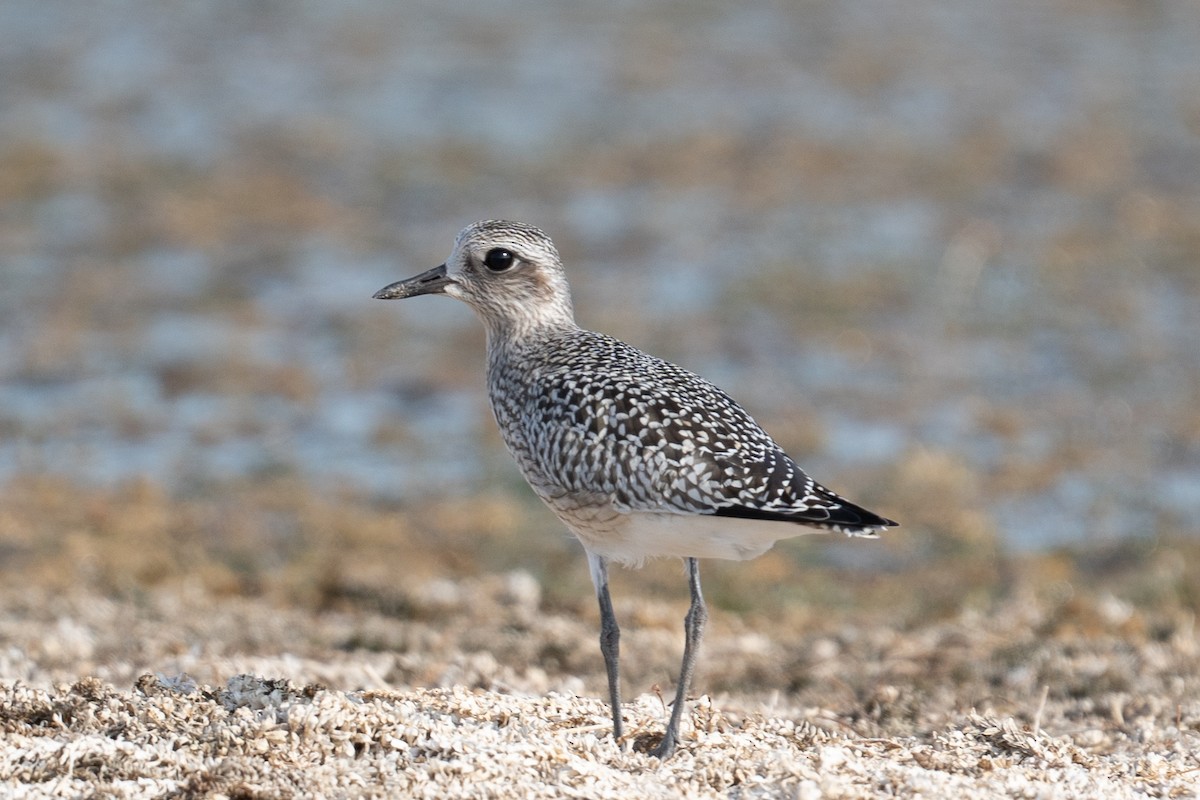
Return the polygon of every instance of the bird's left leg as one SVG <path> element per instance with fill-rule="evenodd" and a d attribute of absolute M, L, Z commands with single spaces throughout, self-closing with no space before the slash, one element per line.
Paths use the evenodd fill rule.
<path fill-rule="evenodd" d="M 697 558 L 686 558 L 691 594 L 691 604 L 685 619 L 685 643 L 682 664 L 674 704 L 668 725 L 662 741 L 650 754 L 665 760 L 672 755 L 676 748 L 679 727 L 693 675 L 700 642 L 703 634 L 708 615 L 701 591 Z"/>

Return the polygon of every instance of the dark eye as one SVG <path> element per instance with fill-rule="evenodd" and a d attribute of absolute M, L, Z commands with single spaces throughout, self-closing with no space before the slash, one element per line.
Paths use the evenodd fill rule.
<path fill-rule="evenodd" d="M 508 250 L 501 248 L 494 248 L 488 251 L 483 261 L 484 265 L 490 270 L 494 272 L 502 272 L 512 267 L 516 260 L 514 255 Z"/>

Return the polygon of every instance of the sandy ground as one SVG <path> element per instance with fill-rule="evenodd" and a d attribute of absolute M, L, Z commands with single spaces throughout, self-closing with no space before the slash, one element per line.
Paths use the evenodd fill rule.
<path fill-rule="evenodd" d="M 416 587 L 404 617 L 358 610 L 314 612 L 180 586 L 115 599 L 83 592 L 3 591 L 0 662 L 0 787 L 10 797 L 802 797 L 1195 797 L 1200 789 L 1200 672 L 1194 619 L 1185 612 L 1143 613 L 1109 595 L 1055 602 L 1028 595 L 1011 597 L 990 609 L 897 630 L 862 617 L 792 630 L 718 611 L 702 656 L 697 692 L 679 754 L 664 764 L 641 752 L 662 728 L 683 605 L 659 600 L 617 602 L 625 627 L 628 741 L 611 741 L 594 616 L 547 609 L 537 580 L 520 572 Z"/>

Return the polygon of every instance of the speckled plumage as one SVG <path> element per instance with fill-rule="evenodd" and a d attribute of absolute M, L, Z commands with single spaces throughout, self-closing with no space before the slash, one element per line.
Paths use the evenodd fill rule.
<path fill-rule="evenodd" d="M 888 521 L 847 502 L 811 479 L 727 394 L 695 374 L 604 335 L 580 329 L 559 330 L 494 347 L 489 369 L 489 395 L 504 439 L 534 490 L 590 549 L 615 560 L 634 563 L 655 556 L 746 558 L 758 555 L 778 539 L 807 532 L 784 523 L 869 536 Z M 655 521 L 680 524 L 682 535 L 653 538 L 622 535 L 648 515 L 684 518 Z M 698 523 L 696 516 L 723 518 Z"/>
<path fill-rule="evenodd" d="M 605 335 L 581 329 L 574 321 L 569 289 L 558 250 L 541 230 L 521 223 L 491 220 L 470 225 L 459 234 L 446 264 L 381 290 L 375 297 L 387 299 L 442 292 L 472 305 L 488 330 L 488 395 L 503 437 L 530 486 L 584 544 L 602 608 L 601 643 L 609 673 L 615 735 L 621 735 L 616 626 L 607 587 L 607 560 L 636 564 L 649 557 L 675 556 L 687 559 L 693 592 L 677 704 L 657 754 L 666 758 L 675 748 L 680 712 L 706 615 L 699 587 L 697 557 L 746 559 L 765 552 L 779 539 L 807 532 L 833 531 L 868 537 L 895 523 L 847 501 L 812 480 L 734 400 L 703 378 Z"/>

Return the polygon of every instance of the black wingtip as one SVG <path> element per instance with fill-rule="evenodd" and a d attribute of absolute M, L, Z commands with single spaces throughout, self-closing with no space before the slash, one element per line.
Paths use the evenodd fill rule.
<path fill-rule="evenodd" d="M 853 535 L 873 535 L 878 531 L 891 527 L 899 527 L 899 523 L 841 499 L 840 504 L 833 507 L 818 506 L 798 511 L 781 511 L 737 505 L 726 506 L 713 510 L 712 515 L 736 518 L 784 522 L 837 531 Z"/>

